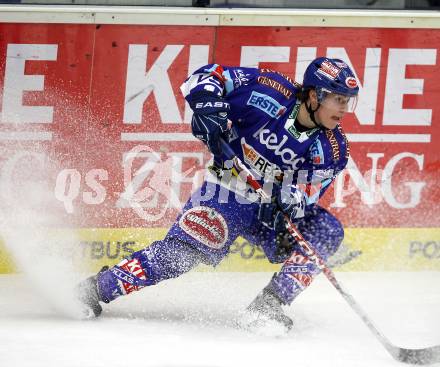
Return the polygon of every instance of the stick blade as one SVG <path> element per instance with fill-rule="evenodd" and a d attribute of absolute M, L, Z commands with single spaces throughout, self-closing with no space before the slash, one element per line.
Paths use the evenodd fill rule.
<path fill-rule="evenodd" d="M 419 349 L 411 349 L 399 348 L 399 352 L 396 357 L 396 359 L 404 363 L 416 365 L 428 365 L 436 363 L 440 363 L 440 345 L 431 347 Z"/>

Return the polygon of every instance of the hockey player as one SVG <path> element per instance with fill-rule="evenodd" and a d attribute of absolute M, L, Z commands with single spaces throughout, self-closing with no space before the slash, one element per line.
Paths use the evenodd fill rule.
<path fill-rule="evenodd" d="M 89 316 L 98 316 L 102 310 L 100 302 L 108 303 L 121 296 L 171 278 L 177 277 L 202 263 L 215 266 L 227 255 L 232 242 L 239 236 L 261 246 L 270 262 L 282 264 L 280 269 L 247 309 L 250 323 L 254 320 L 275 322 L 290 330 L 293 321 L 282 311 L 282 305 L 288 305 L 308 286 L 319 271 L 312 260 L 308 258 L 285 229 L 284 214 L 288 216 L 324 260 L 333 254 L 341 243 L 344 233 L 341 223 L 317 202 L 339 172 L 345 168 L 349 154 L 349 146 L 340 124 L 345 113 L 354 107 L 359 89 L 353 71 L 341 60 L 321 57 L 311 62 L 305 72 L 302 86 L 280 73 L 272 70 L 240 67 L 224 67 L 214 64 L 197 69 L 180 88 L 194 113 L 191 125 L 194 136 L 204 142 L 214 156 L 214 164 L 204 183 L 191 197 L 163 240 L 154 242 L 111 268 L 105 267 L 98 274 L 83 281 L 78 287 L 80 299 L 87 309 Z M 222 150 L 221 138 L 225 141 L 236 155 L 262 183 L 271 200 L 261 200 L 234 175 L 235 171 Z"/>

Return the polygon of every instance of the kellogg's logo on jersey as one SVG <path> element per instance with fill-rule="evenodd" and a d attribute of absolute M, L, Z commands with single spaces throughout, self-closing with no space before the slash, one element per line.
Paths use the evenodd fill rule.
<path fill-rule="evenodd" d="M 284 135 L 282 136 L 281 141 L 277 134 L 263 127 L 252 136 L 259 140 L 260 144 L 264 145 L 268 150 L 272 151 L 274 155 L 280 157 L 280 158 L 284 165 L 284 166 L 280 168 L 287 169 L 297 170 L 302 162 L 304 162 L 305 158 L 301 157 L 298 158 L 296 153 L 291 149 L 285 146 L 289 139 L 288 136 Z"/>
<path fill-rule="evenodd" d="M 183 214 L 179 222 L 179 226 L 189 235 L 202 243 L 214 249 L 219 249 L 224 246 L 228 238 L 228 226 L 222 215 L 213 209 L 208 207 L 201 206 L 195 207 L 188 210 Z"/>
<path fill-rule="evenodd" d="M 275 99 L 265 94 L 263 94 L 253 91 L 248 101 L 247 100 L 247 105 L 253 106 L 261 110 L 273 118 L 277 119 L 286 112 L 286 107 L 277 102 Z"/>

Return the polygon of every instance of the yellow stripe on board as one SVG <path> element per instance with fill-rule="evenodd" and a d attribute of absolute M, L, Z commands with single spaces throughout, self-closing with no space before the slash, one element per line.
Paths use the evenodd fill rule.
<path fill-rule="evenodd" d="M 345 265 L 341 266 L 338 270 L 351 271 L 401 271 L 440 270 L 440 228 L 347 228 L 344 243 L 349 249 L 362 251 L 362 255 Z M 76 268 L 81 271 L 96 271 L 105 265 L 113 265 L 133 252 L 150 245 L 153 241 L 162 239 L 166 235 L 167 228 L 158 228 L 152 229 L 142 228 L 92 229 L 81 229 L 75 232 L 74 248 L 72 252 L 73 262 Z M 280 265 L 269 263 L 261 249 L 240 238 L 231 245 L 231 252 L 216 269 L 216 271 L 275 271 L 279 269 Z M 11 255 L 14 251 L 8 251 L 5 245 L 0 242 L 0 273 L 12 273 L 17 271 Z M 66 230 L 51 231 L 50 238 L 56 243 L 57 238 L 66 237 L 66 233 L 72 234 Z M 197 270 L 206 271 L 211 271 L 213 267 L 201 266 Z"/>
<path fill-rule="evenodd" d="M 342 270 L 353 271 L 367 271 L 372 270 L 377 271 L 384 270 L 388 271 L 435 270 L 440 270 L 440 228 L 346 228 L 344 243 L 350 248 L 362 250 L 362 254 L 358 261 L 354 261 L 344 266 Z"/>

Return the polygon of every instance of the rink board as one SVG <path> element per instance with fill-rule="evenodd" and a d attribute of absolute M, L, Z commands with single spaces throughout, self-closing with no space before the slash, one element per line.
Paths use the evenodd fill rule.
<path fill-rule="evenodd" d="M 363 253 L 357 258 L 337 269 L 343 271 L 418 271 L 431 270 L 440 271 L 440 228 L 347 228 L 345 234 L 344 245 L 351 250 L 359 250 Z M 129 228 L 127 229 L 82 229 L 77 234 L 78 243 L 71 257 L 75 267 L 80 271 L 98 271 L 102 266 L 115 264 L 132 253 L 150 245 L 153 241 L 162 239 L 166 233 L 166 228 L 149 229 Z M 230 254 L 215 269 L 219 271 L 279 271 L 280 265 L 269 263 L 262 250 L 242 238 L 238 238 L 230 247 Z M 4 245 L 0 243 L 0 273 L 11 273 L 17 270 L 12 259 Z M 53 240 L 65 236 L 72 236 L 71 232 L 61 230 L 53 233 Z M 212 271 L 213 267 L 201 266 L 197 270 Z"/>
<path fill-rule="evenodd" d="M 346 115 L 343 125 L 351 146 L 351 154 L 346 171 L 337 178 L 320 203 L 340 219 L 346 230 L 346 245 L 363 252 L 363 256 L 341 269 L 354 270 L 440 270 L 440 188 L 439 184 L 440 140 L 440 14 L 434 12 L 316 11 L 199 9 L 107 7 L 0 6 L 0 199 L 7 218 L 19 202 L 42 184 L 50 188 L 50 211 L 59 221 L 58 226 L 81 228 L 74 253 L 76 262 L 95 270 L 101 265 L 110 264 L 164 236 L 193 190 L 198 187 L 211 158 L 206 148 L 190 134 L 191 114 L 178 88 L 188 74 L 207 62 L 275 69 L 300 82 L 305 66 L 318 55 L 342 58 L 353 68 L 362 86 L 357 111 Z M 278 266 L 268 264 L 261 251 L 239 240 L 218 270 L 250 271 L 275 270 Z M 2 247 L 0 251 L 0 272 L 12 272 L 11 260 Z"/>

